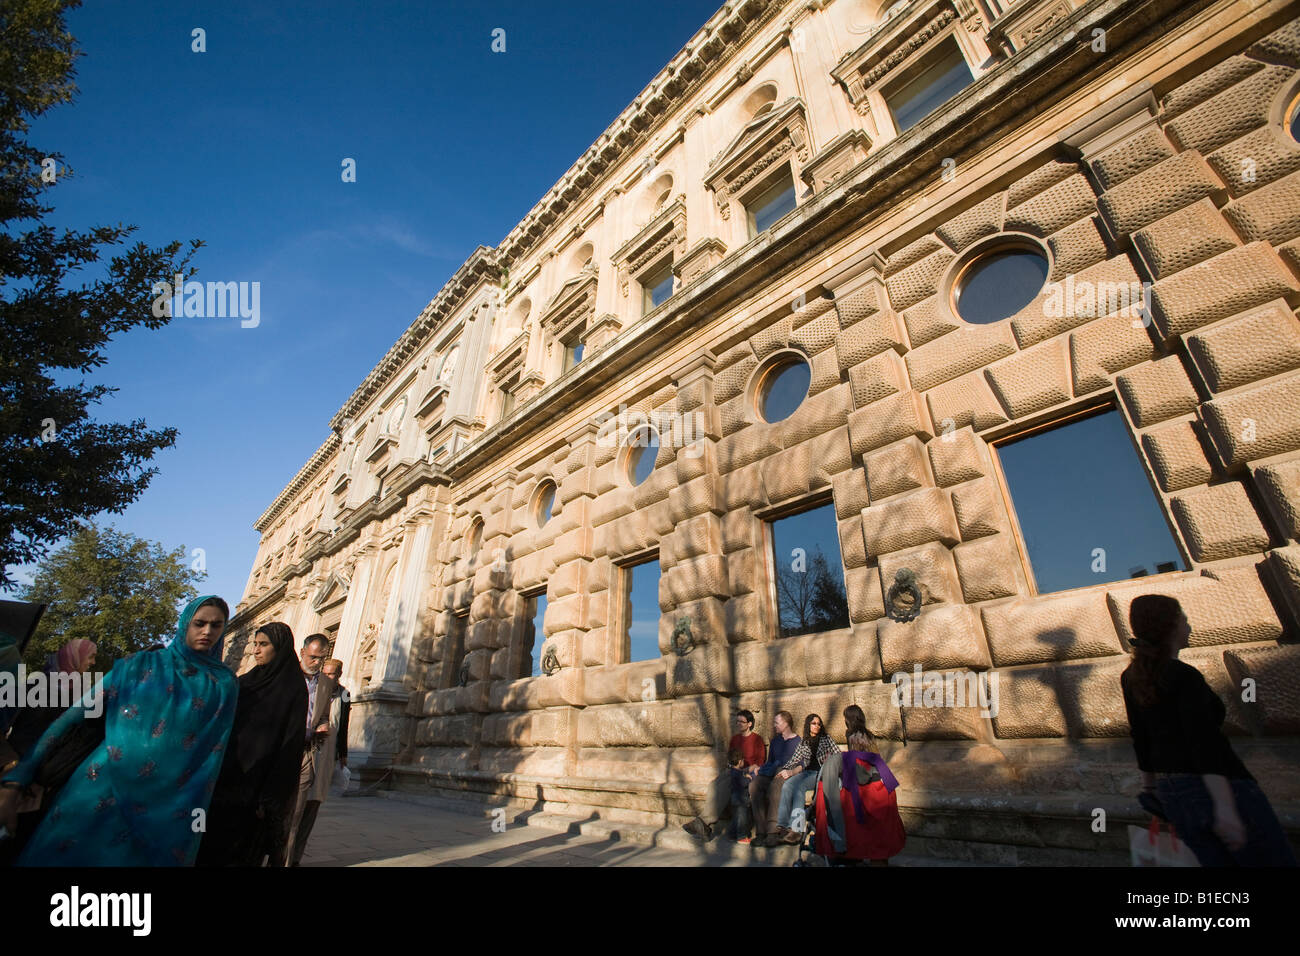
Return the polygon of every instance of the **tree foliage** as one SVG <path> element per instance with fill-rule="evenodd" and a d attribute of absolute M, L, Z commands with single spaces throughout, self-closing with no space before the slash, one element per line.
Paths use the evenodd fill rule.
<path fill-rule="evenodd" d="M 98 644 L 97 670 L 107 670 L 112 661 L 174 635 L 178 607 L 198 595 L 194 585 L 206 576 L 190 568 L 184 546 L 168 552 L 159 544 L 122 532 L 89 524 L 81 527 L 64 546 L 53 552 L 39 567 L 34 581 L 21 592 L 21 600 L 49 604 L 24 656 L 29 667 L 42 665 L 48 655 L 70 639 L 85 638 Z"/>
<path fill-rule="evenodd" d="M 842 580 L 833 573 L 821 548 L 817 547 L 808 567 L 779 565 L 776 574 L 776 582 L 781 635 L 786 636 L 845 627 L 849 625 L 847 597 Z"/>
<path fill-rule="evenodd" d="M 189 261 L 202 242 L 191 241 L 182 256 L 180 241 L 156 249 L 139 242 L 126 245 L 137 226 L 97 226 L 85 231 L 56 229 L 41 220 L 54 210 L 45 200 L 68 175 L 61 153 L 39 149 L 27 142 L 30 120 L 75 97 L 76 40 L 67 31 L 63 16 L 81 0 L 0 0 L 0 329 L 0 487 L 0 589 L 15 586 L 9 568 L 41 558 L 55 542 L 73 532 L 80 521 L 105 511 L 120 513 L 143 492 L 158 469 L 144 466 L 159 450 L 175 445 L 176 429 L 150 430 L 142 419 L 127 424 L 94 422 L 90 409 L 116 388 L 74 380 L 105 364 L 104 348 L 113 335 L 141 325 L 156 330 L 170 319 L 153 315 L 153 285 L 178 273 L 189 275 Z M 79 273 L 98 266 L 99 277 L 87 280 Z M 100 265 L 111 248 L 122 248 Z"/>

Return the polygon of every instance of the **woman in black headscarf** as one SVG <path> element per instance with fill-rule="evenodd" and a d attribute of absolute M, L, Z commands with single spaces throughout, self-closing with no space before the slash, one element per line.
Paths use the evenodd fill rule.
<path fill-rule="evenodd" d="M 265 856 L 288 839 L 289 822 L 294 807 L 305 738 L 308 694 L 288 625 L 274 621 L 259 628 L 254 637 L 254 667 L 239 678 L 239 698 L 230 739 L 220 773 L 197 862 L 201 866 L 260 866 Z"/>

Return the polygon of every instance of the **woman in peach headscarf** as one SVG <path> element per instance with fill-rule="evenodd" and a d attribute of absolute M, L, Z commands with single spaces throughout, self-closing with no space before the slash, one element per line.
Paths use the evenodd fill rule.
<path fill-rule="evenodd" d="M 7 742 L 20 757 L 24 757 L 45 731 L 62 713 L 63 708 L 55 706 L 51 700 L 48 706 L 24 708 L 15 719 Z M 46 669 L 47 675 L 84 673 L 92 668 L 97 654 L 97 644 L 89 640 L 77 638 L 67 641 L 56 653 L 48 655 Z"/>

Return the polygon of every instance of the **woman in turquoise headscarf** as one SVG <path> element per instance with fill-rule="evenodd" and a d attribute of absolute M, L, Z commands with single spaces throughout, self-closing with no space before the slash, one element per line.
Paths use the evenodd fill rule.
<path fill-rule="evenodd" d="M 99 686 L 53 724 L 26 759 L 0 782 L 0 823 L 11 825 L 18 791 L 31 784 L 44 760 L 56 749 L 61 737 L 104 708 L 105 739 L 83 760 L 62 788 L 17 861 L 20 866 L 168 866 L 193 865 L 203 830 L 195 824 L 206 815 L 234 717 L 238 686 L 234 673 L 221 661 L 222 638 L 229 613 L 226 603 L 213 595 L 193 600 L 182 613 L 174 640 L 165 648 L 139 653 L 118 662 Z"/>

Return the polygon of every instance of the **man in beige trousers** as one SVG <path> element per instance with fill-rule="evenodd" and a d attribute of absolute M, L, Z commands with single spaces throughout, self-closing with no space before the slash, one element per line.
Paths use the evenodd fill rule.
<path fill-rule="evenodd" d="M 275 861 L 275 865 L 299 866 L 320 805 L 328 791 L 333 770 L 337 724 L 330 722 L 331 706 L 337 686 L 336 681 L 320 672 L 328 653 L 328 638 L 322 634 L 313 634 L 304 641 L 301 656 L 301 667 L 308 690 L 308 711 L 304 729 L 307 741 L 300 772 L 299 788 L 284 858 Z"/>

